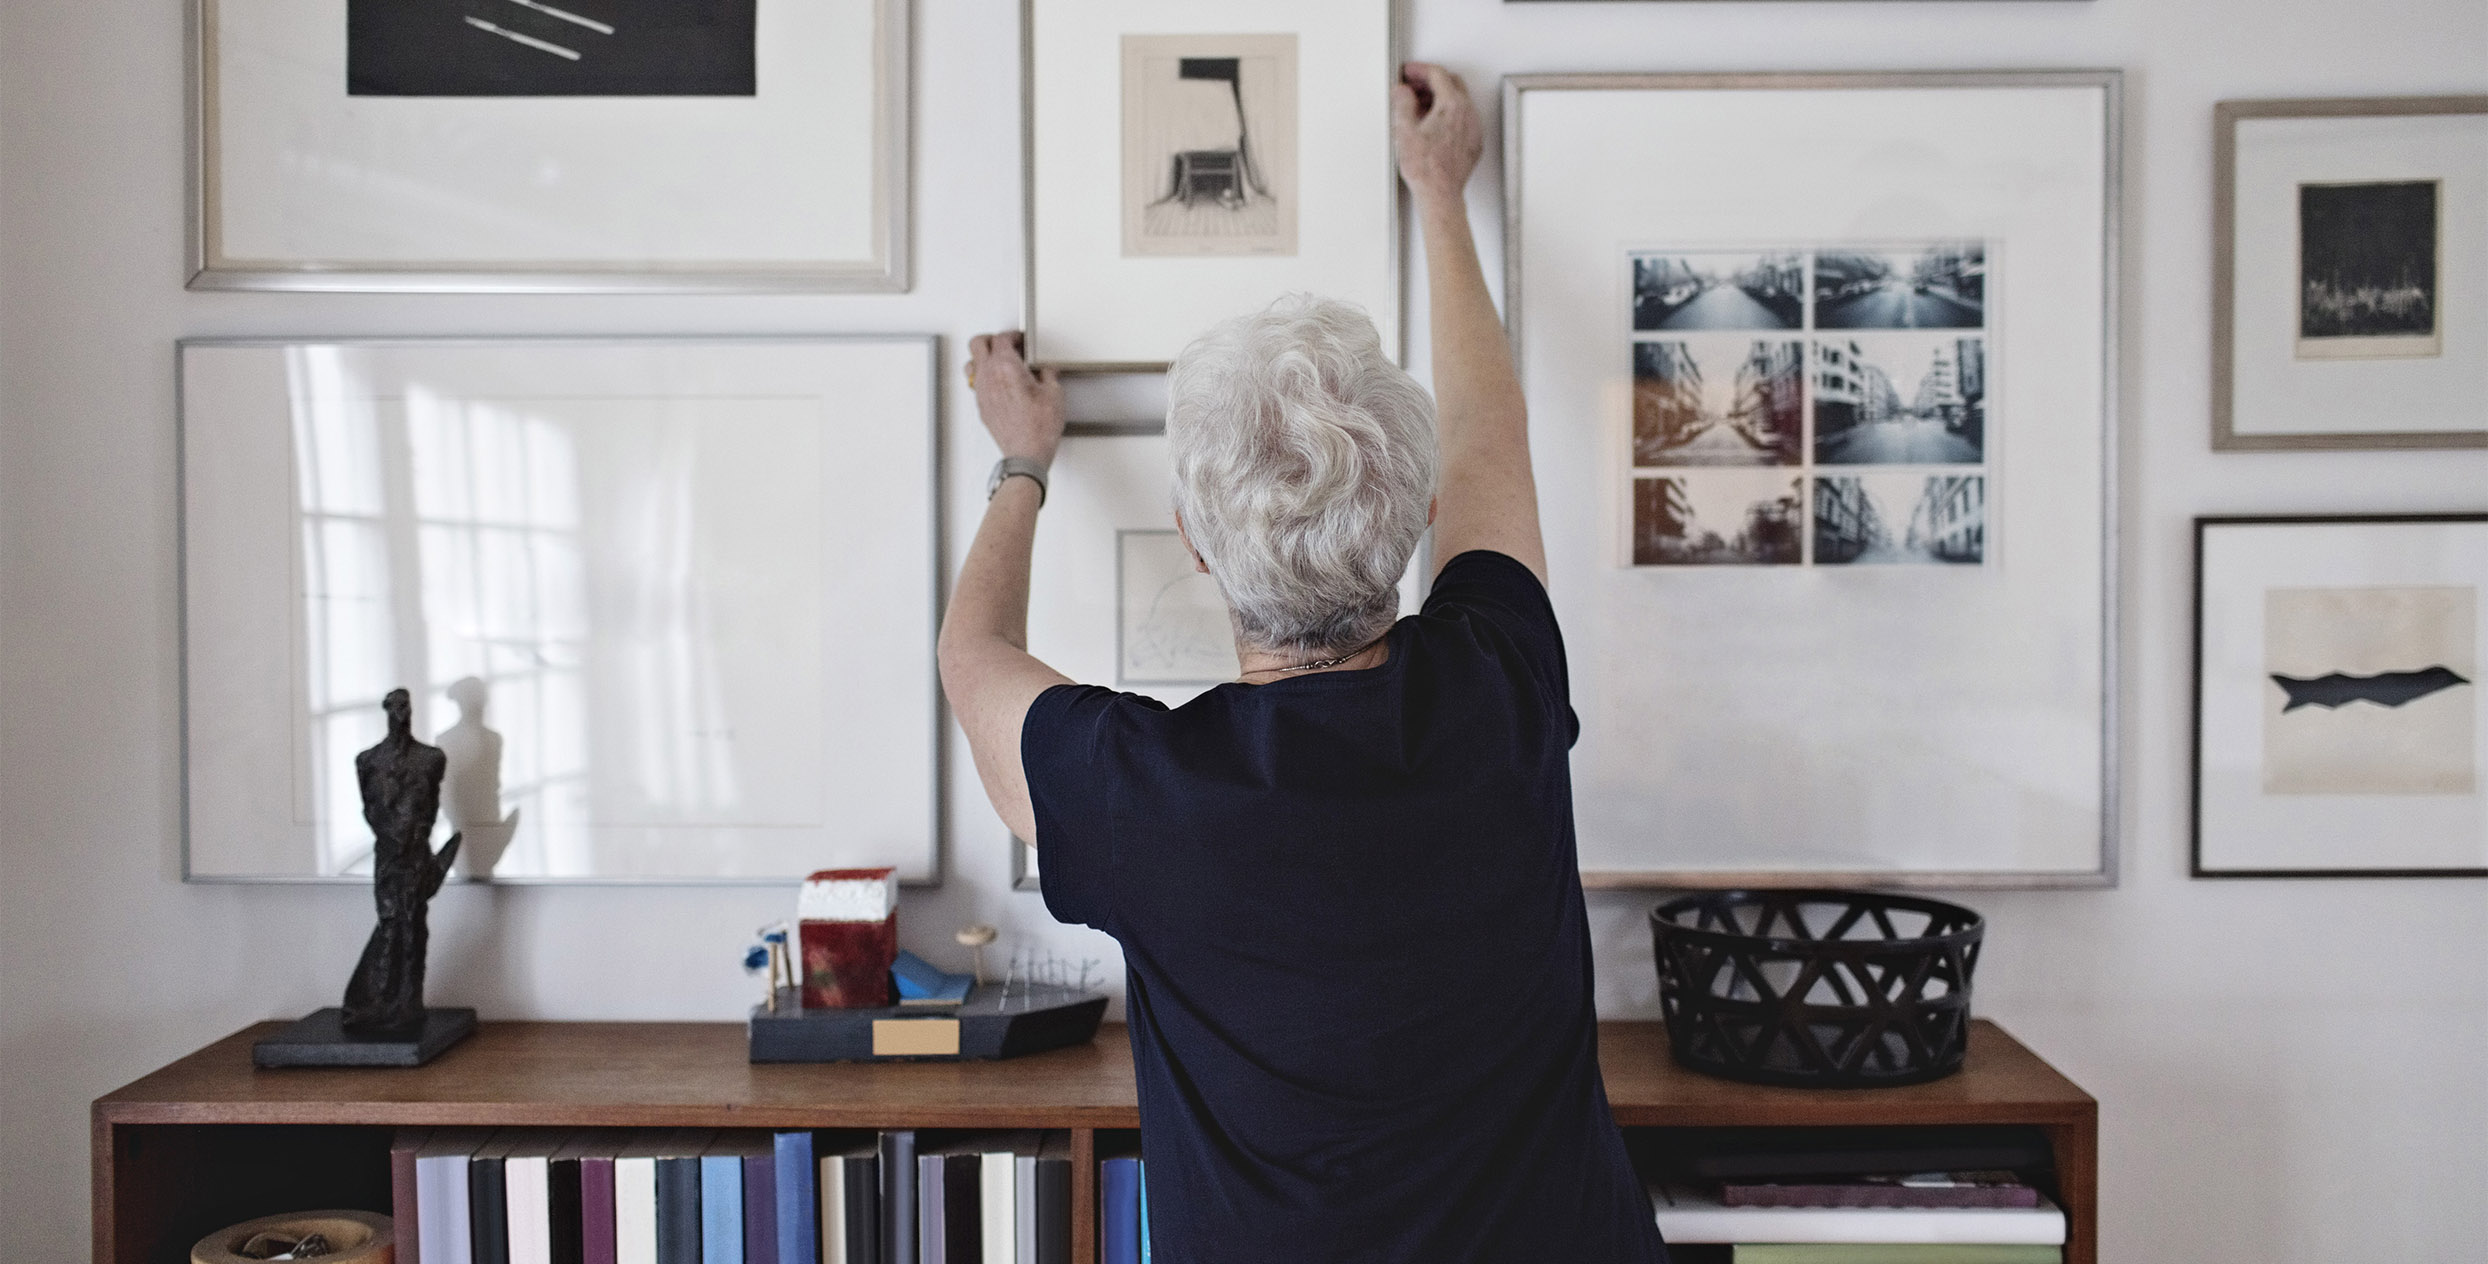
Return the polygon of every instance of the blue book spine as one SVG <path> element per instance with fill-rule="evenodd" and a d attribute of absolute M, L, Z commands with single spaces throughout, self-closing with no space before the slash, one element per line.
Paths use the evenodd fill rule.
<path fill-rule="evenodd" d="M 788 1131 L 775 1134 L 775 1200 L 777 1259 L 783 1264 L 812 1264 L 820 1258 L 817 1241 L 816 1170 L 813 1135 L 808 1131 Z"/>
<path fill-rule="evenodd" d="M 700 1160 L 701 1195 L 700 1199 L 702 1264 L 744 1264 L 743 1235 L 742 1160 L 736 1155 L 705 1155 Z"/>
<path fill-rule="evenodd" d="M 777 1219 L 775 1208 L 774 1153 L 748 1153 L 741 1156 L 743 1200 L 743 1264 L 778 1264 Z M 796 1264 L 813 1264 L 807 1260 Z"/>
<path fill-rule="evenodd" d="M 1139 1254 L 1142 1264 L 1151 1264 L 1150 1219 L 1145 1163 L 1145 1159 L 1139 1163 L 1138 1195 L 1139 1211 Z"/>
<path fill-rule="evenodd" d="M 1140 1264 L 1140 1159 L 1131 1157 L 1106 1159 L 1101 1165 L 1102 1206 L 1100 1227 L 1101 1264 Z"/>

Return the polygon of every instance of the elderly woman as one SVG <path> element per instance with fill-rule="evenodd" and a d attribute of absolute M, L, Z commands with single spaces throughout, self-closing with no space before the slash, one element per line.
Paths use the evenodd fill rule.
<path fill-rule="evenodd" d="M 976 338 L 969 373 L 984 421 L 1005 454 L 940 637 L 941 674 L 997 813 L 1040 851 L 1048 909 L 1111 934 L 1124 949 L 1154 1254 L 1184 1264 L 1344 1261 L 1661 1261 L 1653 1214 L 1608 1110 L 1596 1056 L 1591 955 L 1575 853 L 1567 754 L 1576 733 L 1561 640 L 1548 599 L 1522 398 L 1475 254 L 1462 195 L 1483 143 L 1466 87 L 1442 68 L 1411 64 L 1394 90 L 1394 144 L 1427 240 L 1438 404 L 1390 360 L 1361 311 L 1298 297 L 1211 330 L 1172 366 L 1168 419 L 1176 526 L 1229 605 L 1242 672 L 1181 708 L 1070 681 L 1024 651 L 1030 542 L 1062 424 L 1058 383 L 1023 364 L 1013 337 Z M 1398 619 L 1397 583 L 1430 521 L 1438 566 L 1421 613 Z"/>

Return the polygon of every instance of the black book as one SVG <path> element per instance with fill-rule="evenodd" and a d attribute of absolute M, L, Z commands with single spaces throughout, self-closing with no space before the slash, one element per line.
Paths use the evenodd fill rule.
<path fill-rule="evenodd" d="M 943 1181 L 944 1264 L 983 1264 L 981 1180 L 982 1158 L 981 1147 L 972 1142 L 960 1144 L 973 1147 L 965 1152 L 950 1151 L 941 1156 L 945 1169 Z"/>
<path fill-rule="evenodd" d="M 714 1136 L 712 1132 L 681 1130 L 656 1157 L 657 1211 L 657 1264 L 703 1264 L 700 1156 Z"/>
<path fill-rule="evenodd" d="M 551 1264 L 584 1264 L 583 1217 L 580 1158 L 566 1148 L 548 1160 L 547 1169 Z"/>
<path fill-rule="evenodd" d="M 502 1130 L 475 1152 L 468 1165 L 471 1257 L 473 1264 L 509 1264 L 505 1162 L 510 1146 L 517 1138 L 511 1130 Z"/>
<path fill-rule="evenodd" d="M 1036 1264 L 1071 1264 L 1071 1180 L 1070 1141 L 1067 1133 L 1049 1132 L 1042 1142 L 1036 1165 Z"/>
<path fill-rule="evenodd" d="M 882 1264 L 918 1264 L 916 1175 L 917 1171 L 916 1135 L 911 1129 L 882 1132 L 880 1157 L 882 1230 L 880 1246 Z"/>
<path fill-rule="evenodd" d="M 880 1205 L 880 1159 L 876 1148 L 858 1147 L 841 1156 L 839 1167 L 845 1216 L 844 1226 L 846 1259 L 861 1264 L 882 1260 L 882 1217 Z"/>
<path fill-rule="evenodd" d="M 2017 1171 L 2052 1167 L 2052 1151 L 2043 1131 L 2027 1127 L 1942 1126 L 1879 1128 L 1733 1128 L 1688 1131 L 1677 1138 L 1691 1174 L 1714 1181 L 1996 1169 Z"/>

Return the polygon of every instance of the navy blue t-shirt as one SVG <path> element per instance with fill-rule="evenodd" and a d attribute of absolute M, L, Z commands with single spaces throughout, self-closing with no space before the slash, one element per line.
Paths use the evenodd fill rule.
<path fill-rule="evenodd" d="M 1591 955 L 1576 858 L 1567 753 L 1577 734 L 1560 635 L 1543 586 L 1521 564 L 1499 553 L 1469 552 L 1444 567 L 1423 610 L 1392 628 L 1383 666 L 1216 687 L 1180 708 L 1094 686 L 1055 686 L 1032 705 L 1021 738 L 1048 909 L 1116 937 L 1127 959 L 1127 1008 L 1138 1082 L 1153 1255 L 1175 1264 L 1489 1261 L 1648 1262 L 1665 1260 L 1650 1205 L 1612 1120 L 1597 1063 Z"/>

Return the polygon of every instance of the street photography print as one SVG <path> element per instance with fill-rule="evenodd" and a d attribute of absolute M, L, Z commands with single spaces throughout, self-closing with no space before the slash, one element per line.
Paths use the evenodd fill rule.
<path fill-rule="evenodd" d="M 1803 484 L 1785 470 L 1716 470 L 1658 477 L 1636 477 L 1633 483 L 1632 558 L 1637 566 L 1796 566 L 1803 561 Z"/>
<path fill-rule="evenodd" d="M 1643 341 L 1633 344 L 1632 456 L 1635 466 L 1740 466 L 1800 464 L 1803 450 L 1803 356 L 1798 341 L 1713 337 L 1700 340 Z"/>
<path fill-rule="evenodd" d="M 1813 258 L 1813 327 L 1820 329 L 1975 329 L 1985 325 L 1987 251 L 1983 241 L 1965 241 L 1892 248 L 1847 248 L 1819 250 Z"/>
<path fill-rule="evenodd" d="M 1815 485 L 1813 559 L 1817 566 L 1900 564 L 1978 565 L 1985 561 L 1986 478 L 1976 475 L 1876 471 L 1820 478 Z"/>
<path fill-rule="evenodd" d="M 1837 465 L 1888 464 L 1945 465 L 1982 463 L 1986 444 L 1986 350 L 1984 338 L 1917 334 L 1871 334 L 1843 339 L 1817 339 L 1814 343 L 1814 458 L 1817 463 Z"/>
<path fill-rule="evenodd" d="M 1215 36 L 1124 35 L 1122 42 L 1123 100 L 1123 239 L 1125 256 L 1290 255 L 1297 253 L 1297 37 L 1292 34 Z"/>
<path fill-rule="evenodd" d="M 2439 181 L 2300 185 L 2298 192 L 2300 271 L 2297 355 L 2305 359 L 2434 357 L 2443 351 L 2437 316 L 2439 285 Z"/>
<path fill-rule="evenodd" d="M 1805 293 L 1803 255 L 1793 249 L 1765 252 L 1654 253 L 1634 256 L 1631 261 L 1633 328 L 1637 331 L 1722 330 L 1792 330 L 1802 328 Z"/>

